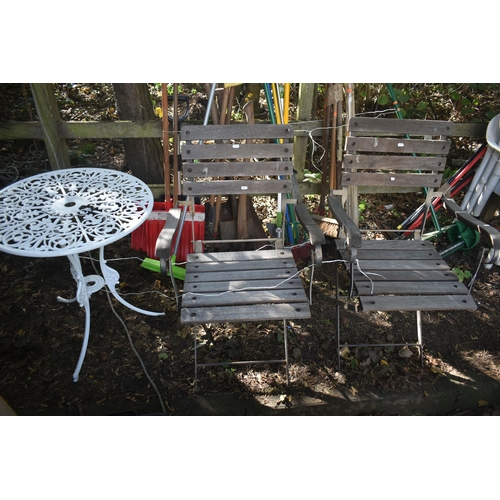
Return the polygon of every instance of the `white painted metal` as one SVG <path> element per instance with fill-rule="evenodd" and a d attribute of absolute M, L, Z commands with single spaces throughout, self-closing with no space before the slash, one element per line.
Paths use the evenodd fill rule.
<path fill-rule="evenodd" d="M 71 299 L 57 298 L 63 302 L 78 302 L 86 311 L 86 321 L 82 349 L 73 377 L 76 383 L 85 357 L 90 329 L 90 296 L 106 285 L 117 300 L 134 311 L 153 316 L 165 314 L 142 310 L 125 301 L 116 291 L 116 285 L 119 281 L 119 273 L 107 265 L 104 256 L 104 247 L 126 236 L 146 221 L 153 208 L 153 196 L 148 186 L 134 176 L 104 168 L 75 168 L 50 171 L 18 181 L 0 191 L 0 251 L 25 257 L 38 258 L 67 256 L 70 262 L 70 268 L 77 285 L 76 296 Z M 79 254 L 96 249 L 100 251 L 100 265 L 102 276 L 96 275 L 84 276 Z"/>

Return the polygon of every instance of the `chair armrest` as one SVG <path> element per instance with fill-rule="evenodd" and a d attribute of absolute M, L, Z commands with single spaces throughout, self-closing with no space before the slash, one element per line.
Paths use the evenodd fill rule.
<path fill-rule="evenodd" d="M 476 218 L 472 215 L 461 208 L 454 200 L 450 199 L 443 195 L 442 198 L 445 209 L 458 220 L 478 231 L 488 242 L 488 246 L 496 250 L 500 250 L 500 232 L 490 225 Z"/>
<path fill-rule="evenodd" d="M 322 230 L 321 230 L 312 217 L 305 205 L 301 203 L 298 203 L 294 205 L 296 216 L 307 233 L 311 243 L 315 248 L 315 264 L 319 266 L 322 262 L 322 249 L 321 245 L 325 244 L 326 240 Z"/>
<path fill-rule="evenodd" d="M 181 209 L 176 208 L 169 211 L 165 224 L 157 239 L 156 243 L 155 252 L 160 261 L 160 271 L 165 274 L 168 272 L 168 261 L 171 256 L 173 238 L 179 224 L 181 213 Z"/>
<path fill-rule="evenodd" d="M 361 232 L 357 226 L 349 217 L 343 207 L 342 196 L 338 195 L 329 195 L 327 201 L 334 218 L 338 221 L 340 226 L 346 234 L 347 244 L 355 248 L 361 248 L 362 242 Z"/>

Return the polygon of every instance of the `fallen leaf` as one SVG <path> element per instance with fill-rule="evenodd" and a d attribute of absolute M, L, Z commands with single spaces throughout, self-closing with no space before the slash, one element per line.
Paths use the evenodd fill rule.
<path fill-rule="evenodd" d="M 410 349 L 406 346 L 405 346 L 401 348 L 398 353 L 399 357 L 404 358 L 409 358 L 413 355 Z"/>
<path fill-rule="evenodd" d="M 351 359 L 349 347 L 345 346 L 341 348 L 340 352 L 340 356 L 343 358 L 347 360 Z"/>
<path fill-rule="evenodd" d="M 489 402 L 485 400 L 478 400 L 478 406 L 481 407 L 488 406 Z"/>
<path fill-rule="evenodd" d="M 431 372 L 438 374 L 443 374 L 444 372 L 444 371 L 434 366 L 431 366 L 430 369 Z"/>

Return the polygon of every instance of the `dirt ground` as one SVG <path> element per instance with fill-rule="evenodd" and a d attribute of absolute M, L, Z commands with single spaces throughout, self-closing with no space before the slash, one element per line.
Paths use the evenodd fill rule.
<path fill-rule="evenodd" d="M 179 325 L 170 279 L 142 268 L 139 254 L 131 249 L 126 238 L 106 249 L 107 262 L 120 272 L 120 293 L 138 307 L 167 312 L 165 317 L 151 317 L 138 314 L 120 305 L 102 289 L 91 297 L 91 334 L 87 353 L 79 381 L 75 384 L 71 378 L 80 351 L 85 321 L 83 310 L 76 303 L 67 304 L 56 301 L 58 296 L 69 298 L 74 295 L 75 287 L 66 257 L 31 260 L 2 253 L 0 258 L 1 271 L 0 384 L 1 394 L 19 414 L 70 414 L 134 412 L 140 414 L 163 412 L 183 414 L 177 402 L 195 394 L 193 382 L 193 332 L 197 332 L 206 346 L 200 349 L 201 356 L 206 351 L 211 359 L 268 359 L 283 355 L 281 324 L 209 325 L 198 331 Z M 293 323 L 289 336 L 289 350 L 292 359 L 290 387 L 286 387 L 284 369 L 275 365 L 257 365 L 234 369 L 206 368 L 200 371 L 198 395 L 228 392 L 236 393 L 243 399 L 264 395 L 313 395 L 319 399 L 332 388 L 344 388 L 354 392 L 374 388 L 390 393 L 410 390 L 431 391 L 434 383 L 448 372 L 479 372 L 500 382 L 498 293 L 500 289 L 499 272 L 480 272 L 474 290 L 474 297 L 479 304 L 477 312 L 454 312 L 424 313 L 425 365 L 421 367 L 415 350 L 409 358 L 397 349 L 358 349 L 351 360 L 343 361 L 342 374 L 336 370 L 335 309 L 325 296 L 333 293 L 332 278 L 333 264 L 325 264 L 315 272 L 314 294 L 311 320 Z M 357 314 L 346 312 L 342 316 L 342 327 L 352 340 L 361 335 L 370 342 L 405 339 L 413 341 L 414 315 L 403 313 L 369 313 Z M 86 259 L 83 264 L 89 274 L 93 273 L 92 260 Z"/>
<path fill-rule="evenodd" d="M 57 301 L 57 297 L 72 298 L 76 290 L 67 258 L 27 259 L 0 252 L 1 279 L 0 284 L 0 394 L 19 415 L 187 414 L 184 403 L 189 396 L 231 393 L 246 401 L 260 395 L 278 395 L 285 404 L 296 395 L 307 395 L 322 399 L 334 388 L 356 392 L 376 389 L 388 394 L 413 391 L 430 392 L 443 376 L 459 373 L 476 374 L 500 382 L 500 279 L 498 266 L 488 271 L 481 267 L 472 291 L 479 308 L 473 312 L 423 312 L 425 359 L 423 368 L 414 349 L 360 348 L 350 353 L 338 372 L 336 366 L 335 307 L 328 297 L 333 295 L 333 263 L 327 263 L 314 271 L 312 318 L 292 324 L 289 330 L 289 350 L 291 357 L 291 385 L 286 387 L 284 368 L 276 365 L 243 366 L 236 368 L 204 368 L 200 372 L 198 393 L 194 391 L 193 334 L 197 334 L 203 344 L 199 354 L 212 359 L 267 359 L 283 356 L 282 324 L 212 325 L 191 329 L 180 325 L 170 278 L 140 267 L 145 254 L 131 249 L 129 236 L 105 249 L 108 263 L 120 273 L 119 291 L 130 302 L 142 308 L 166 312 L 164 317 L 152 317 L 139 314 L 119 304 L 103 289 L 91 296 L 91 338 L 79 381 L 74 384 L 72 376 L 80 352 L 85 322 L 84 311 L 76 303 L 68 304 Z M 370 342 L 414 340 L 415 319 L 412 313 L 353 313 L 345 310 L 342 314 L 342 330 L 352 340 L 362 338 Z M 28 146 L 25 156 L 14 150 L 18 145 L 2 145 L 0 167 L 5 179 L 16 165 L 17 174 L 27 175 L 47 168 L 43 153 Z M 107 158 L 110 166 L 122 169 L 123 157 L 118 143 L 112 142 L 89 154 L 89 162 Z M 452 268 L 474 271 L 478 252 L 454 253 L 448 259 Z M 499 414 L 499 409 L 489 401 L 478 401 L 477 407 L 459 414 Z M 374 204 L 365 214 L 368 221 L 385 223 L 386 214 Z M 93 275 L 94 255 L 83 256 L 84 271 Z M 326 262 L 335 258 L 331 240 L 324 248 Z M 402 217 L 408 200 L 400 198 L 401 208 Z"/>

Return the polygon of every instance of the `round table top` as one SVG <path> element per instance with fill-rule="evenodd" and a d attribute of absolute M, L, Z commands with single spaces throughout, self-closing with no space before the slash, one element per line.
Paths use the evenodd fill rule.
<path fill-rule="evenodd" d="M 138 227 L 147 219 L 153 208 L 153 195 L 147 185 L 134 176 L 117 171 L 103 168 L 71 168 L 43 173 L 21 180 L 6 187 L 0 191 L 0 250 L 12 254 L 29 257 L 53 257 L 85 252 L 99 248 L 118 240 L 130 233 Z"/>

